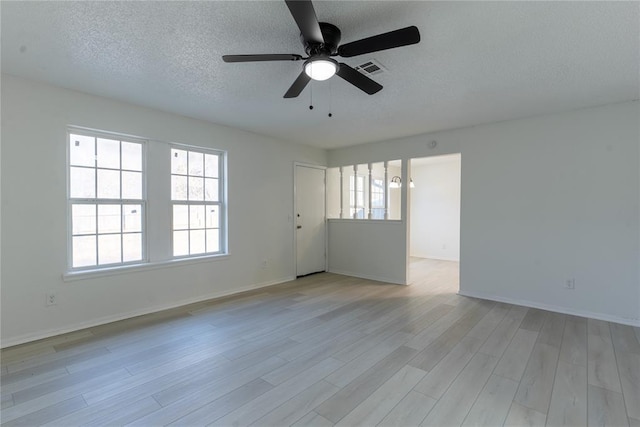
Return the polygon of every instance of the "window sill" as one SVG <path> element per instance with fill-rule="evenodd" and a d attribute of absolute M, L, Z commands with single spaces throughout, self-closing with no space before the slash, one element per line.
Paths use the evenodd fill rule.
<path fill-rule="evenodd" d="M 63 282 L 69 282 L 88 279 L 140 272 L 144 271 L 203 263 L 208 262 L 213 262 L 222 261 L 228 259 L 230 255 L 226 254 L 210 255 L 197 257 L 176 259 L 172 260 L 145 263 L 99 269 L 77 271 L 64 273 L 62 276 Z"/>

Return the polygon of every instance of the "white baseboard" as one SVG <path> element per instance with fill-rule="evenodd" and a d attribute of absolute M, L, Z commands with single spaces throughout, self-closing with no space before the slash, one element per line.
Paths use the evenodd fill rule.
<path fill-rule="evenodd" d="M 341 270 L 329 269 L 328 271 L 332 273 L 348 276 L 360 278 L 377 281 L 395 284 L 404 285 L 408 285 L 405 281 L 395 278 L 391 278 L 379 276 L 363 274 Z"/>
<path fill-rule="evenodd" d="M 422 255 L 411 254 L 410 257 L 422 258 L 426 259 L 439 260 L 443 261 L 460 262 L 459 258 L 454 258 L 442 257 L 436 256 Z"/>
<path fill-rule="evenodd" d="M 160 305 L 137 310 L 131 312 L 108 316 L 79 323 L 61 328 L 56 328 L 2 340 L 0 343 L 0 348 L 5 348 L 38 340 L 97 326 L 131 318 L 139 316 L 158 312 L 183 306 L 199 302 L 223 297 L 282 283 L 295 280 L 295 277 L 291 276 L 227 291 L 212 293 L 179 301 L 174 303 Z"/>
<path fill-rule="evenodd" d="M 470 292 L 460 290 L 457 294 L 465 296 L 506 303 L 545 310 L 565 314 L 612 322 L 631 326 L 640 327 L 640 319 L 628 318 L 583 310 L 578 310 L 564 307 L 538 303 L 529 301 L 502 297 L 481 292 Z"/>

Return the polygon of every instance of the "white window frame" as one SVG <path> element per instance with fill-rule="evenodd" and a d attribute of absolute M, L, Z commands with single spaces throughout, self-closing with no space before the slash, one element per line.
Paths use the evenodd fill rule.
<path fill-rule="evenodd" d="M 146 185 L 147 169 L 146 162 L 147 140 L 117 133 L 98 131 L 75 127 L 68 127 L 66 137 L 66 179 L 67 217 L 67 271 L 71 273 L 79 272 L 109 270 L 117 268 L 148 263 L 147 246 L 147 234 L 146 230 L 147 220 L 146 216 L 147 210 L 147 192 Z M 73 267 L 73 218 L 72 205 L 91 204 L 96 206 L 96 222 L 97 218 L 97 210 L 99 205 L 119 205 L 122 216 L 122 206 L 132 204 L 141 206 L 141 260 L 104 264 L 99 264 L 98 237 L 100 235 L 97 222 L 95 231 L 96 241 L 96 264 L 87 266 Z M 71 165 L 71 135 L 78 135 L 95 138 L 101 138 L 141 144 L 141 171 L 134 172 L 141 172 L 142 194 L 142 199 L 125 199 L 119 198 L 115 199 L 99 198 L 97 188 L 98 184 L 97 173 L 99 169 L 126 171 L 121 164 L 119 169 L 99 168 L 96 161 L 93 167 L 85 166 Z M 82 167 L 94 170 L 96 175 L 95 180 L 95 198 L 71 198 L 71 167 Z M 119 233 L 102 233 L 106 234 L 120 234 L 121 260 L 123 256 L 123 245 L 122 236 L 129 233 L 124 232 L 122 225 Z M 120 193 L 122 196 L 122 177 L 120 173 Z M 97 151 L 97 140 L 94 145 Z"/>
<path fill-rule="evenodd" d="M 169 226 L 171 235 L 169 252 L 172 260 L 180 260 L 225 255 L 227 254 L 227 214 L 226 191 L 226 151 L 203 147 L 179 144 L 174 143 L 169 145 L 169 155 L 171 155 L 173 149 L 199 153 L 215 155 L 218 157 L 218 201 L 196 200 L 174 200 L 171 195 L 169 196 L 170 206 L 170 222 Z M 174 255 L 174 231 L 180 231 L 184 230 L 191 231 L 191 228 L 176 230 L 174 228 L 174 205 L 184 205 L 188 207 L 192 206 L 205 205 L 205 212 L 208 206 L 217 206 L 218 212 L 218 226 L 219 250 L 214 252 L 206 252 L 206 222 L 203 229 L 205 232 L 205 252 L 182 255 Z M 188 154 L 187 155 L 187 174 L 174 174 L 170 163 L 169 168 L 170 182 L 172 176 L 182 176 L 187 178 L 187 195 L 189 191 L 188 178 L 195 175 L 189 175 Z M 187 245 L 190 250 L 190 241 Z M 191 210 L 188 208 L 189 216 Z"/>

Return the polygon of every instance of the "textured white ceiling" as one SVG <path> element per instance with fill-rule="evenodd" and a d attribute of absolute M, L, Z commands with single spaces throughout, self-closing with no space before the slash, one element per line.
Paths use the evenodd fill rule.
<path fill-rule="evenodd" d="M 314 110 L 309 110 L 310 94 L 309 86 L 298 99 L 281 98 L 301 70 L 302 62 L 222 63 L 222 54 L 273 53 L 304 54 L 296 25 L 283 1 L 117 2 L 1 2 L 2 71 L 94 94 L 101 95 L 309 145 L 330 148 L 640 98 L 640 2 L 449 2 L 353 1 L 313 2 L 319 19 L 339 26 L 343 43 L 411 25 L 417 25 L 423 38 L 420 44 L 342 60 L 353 66 L 373 57 L 388 70 L 374 77 L 385 89 L 370 97 L 337 77 L 312 84 Z"/>

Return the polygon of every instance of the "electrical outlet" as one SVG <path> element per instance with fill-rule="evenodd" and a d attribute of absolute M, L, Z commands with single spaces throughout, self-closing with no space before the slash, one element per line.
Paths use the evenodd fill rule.
<path fill-rule="evenodd" d="M 575 279 L 573 278 L 569 278 L 571 279 L 567 279 L 565 283 L 565 289 L 571 289 L 571 290 L 575 289 Z"/>
<path fill-rule="evenodd" d="M 50 306 L 58 304 L 57 303 L 57 297 L 56 293 L 52 292 L 48 292 L 47 294 L 46 292 L 46 306 Z"/>

